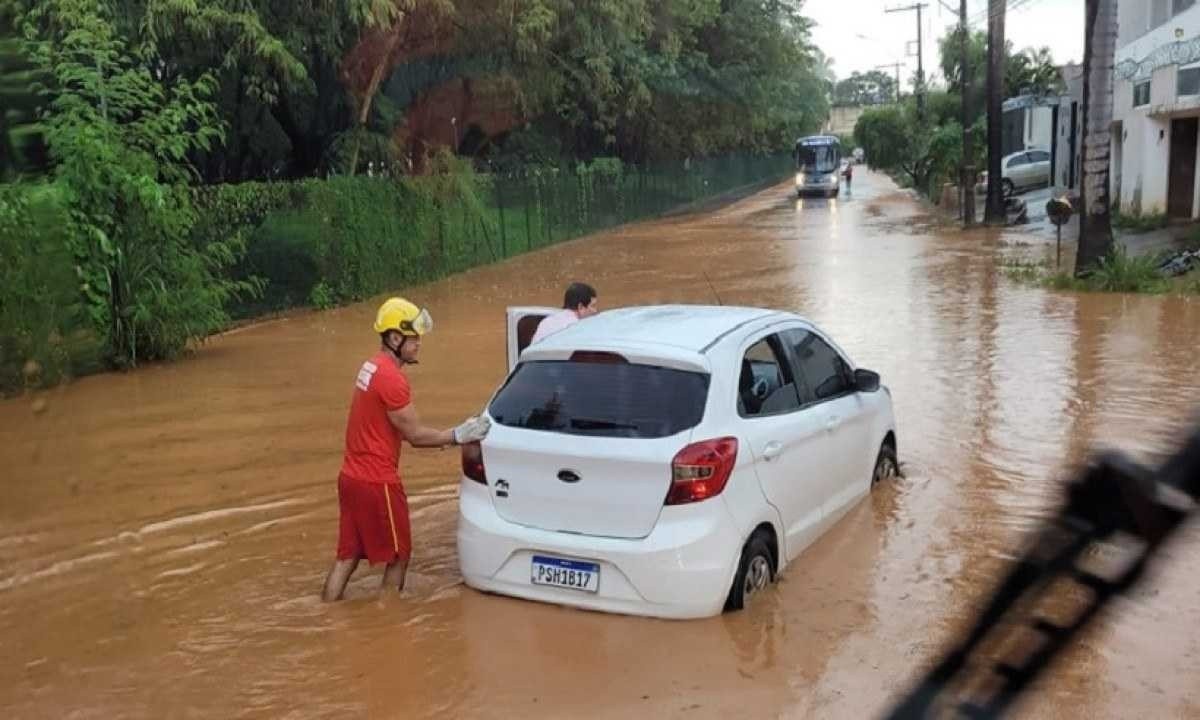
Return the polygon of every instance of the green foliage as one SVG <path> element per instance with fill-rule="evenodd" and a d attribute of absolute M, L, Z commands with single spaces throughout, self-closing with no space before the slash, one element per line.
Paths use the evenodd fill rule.
<path fill-rule="evenodd" d="M 140 360 L 170 358 L 182 351 L 189 340 L 202 338 L 225 323 L 224 304 L 236 293 L 250 290 L 250 285 L 221 281 L 220 270 L 235 261 L 240 248 L 236 242 L 211 244 L 197 249 L 189 243 L 195 217 L 186 184 L 194 175 L 186 160 L 189 151 L 210 147 L 222 134 L 210 97 L 213 87 L 211 77 L 163 85 L 146 67 L 154 58 L 152 47 L 131 48 L 117 33 L 114 24 L 99 4 L 78 0 L 49 0 L 39 3 L 23 19 L 33 63 L 54 80 L 44 119 L 45 136 L 54 162 L 53 181 L 66 205 L 67 245 L 79 270 L 84 304 L 93 329 L 103 340 L 106 358 L 117 366 L 136 365 Z"/>
<path fill-rule="evenodd" d="M 38 122 L 39 97 L 35 87 L 47 84 L 48 79 L 31 61 L 26 52 L 25 43 L 15 36 L 6 34 L 0 30 L 0 182 L 23 173 L 44 171 L 47 161 L 41 126 Z M 0 28 L 7 26 L 4 10 L 0 9 Z"/>
<path fill-rule="evenodd" d="M 1025 284 L 1032 284 L 1041 282 L 1046 275 L 1047 269 L 1046 262 L 1036 262 L 1018 258 L 1006 258 L 1001 260 L 1000 265 L 1003 274 L 1010 279 Z"/>
<path fill-rule="evenodd" d="M 865 73 L 854 71 L 851 76 L 836 83 L 833 93 L 833 102 L 837 105 L 862 106 L 880 105 L 896 102 L 896 82 L 893 76 L 879 70 L 873 70 Z"/>
<path fill-rule="evenodd" d="M 1169 287 L 1169 283 L 1159 274 L 1157 257 L 1147 255 L 1129 255 L 1124 245 L 1118 243 L 1111 254 L 1101 259 L 1098 267 L 1089 275 L 1083 279 L 1089 289 L 1104 292 L 1123 292 L 1154 293 L 1165 292 Z"/>
<path fill-rule="evenodd" d="M 1005 49 L 1004 80 L 1004 99 L 1024 94 L 1045 95 L 1063 91 L 1062 80 L 1049 48 L 1029 49 L 1014 54 L 1012 42 L 1007 42 Z M 972 31 L 969 36 L 968 53 L 970 94 L 968 105 L 972 112 L 971 124 L 984 116 L 986 107 L 987 35 L 986 31 Z M 956 96 L 961 96 L 962 85 L 961 70 L 961 32 L 956 28 L 946 33 L 939 42 L 940 67 L 950 92 Z"/>
<path fill-rule="evenodd" d="M 319 310 L 324 310 L 332 308 L 336 305 L 336 300 L 335 295 L 331 287 L 323 281 L 319 281 L 313 287 L 310 293 L 309 302 L 313 307 Z"/>
<path fill-rule="evenodd" d="M 284 183 L 248 183 L 200 190 L 197 202 L 205 219 L 195 227 L 196 245 L 201 246 L 231 237 L 249 243 L 245 257 L 229 272 L 237 281 L 262 281 L 263 293 L 233 306 L 233 315 L 243 317 L 307 304 L 326 307 L 430 279 L 656 213 L 744 185 L 789 174 L 791 165 L 786 155 L 759 158 L 727 157 L 654 168 L 635 168 L 612 158 L 597 158 L 569 169 L 552 166 L 529 167 L 519 174 L 479 175 L 463 160 L 442 152 L 431 160 L 438 172 L 428 176 L 403 178 L 340 177 Z"/>
<path fill-rule="evenodd" d="M 1129 255 L 1124 245 L 1117 245 L 1111 254 L 1101 259 L 1096 269 L 1082 277 L 1063 272 L 1052 272 L 1046 262 L 1033 263 L 1019 260 L 1011 260 L 1003 263 L 1003 270 L 1008 277 L 1017 281 L 1038 284 L 1050 289 L 1080 292 L 1143 293 L 1150 294 L 1168 292 L 1174 285 L 1158 272 L 1159 259 L 1152 255 Z M 1176 285 L 1186 293 L 1190 290 L 1186 280 Z"/>
<path fill-rule="evenodd" d="M 96 369 L 100 352 L 80 300 L 79 285 L 66 244 L 66 232 L 59 219 L 64 211 L 61 195 L 53 187 L 0 185 L 0 394 L 28 387 L 54 383 L 66 377 Z"/>
<path fill-rule="evenodd" d="M 858 145 L 863 147 L 867 157 L 872 166 L 884 169 L 898 169 L 910 158 L 909 147 L 916 129 L 902 106 L 886 106 L 886 107 L 866 109 L 860 116 L 854 131 L 854 137 Z"/>
<path fill-rule="evenodd" d="M 1167 227 L 1169 223 L 1169 217 L 1164 213 L 1145 213 L 1133 215 L 1121 213 L 1117 207 L 1113 209 L 1111 219 L 1113 228 L 1135 233 L 1143 233 Z"/>

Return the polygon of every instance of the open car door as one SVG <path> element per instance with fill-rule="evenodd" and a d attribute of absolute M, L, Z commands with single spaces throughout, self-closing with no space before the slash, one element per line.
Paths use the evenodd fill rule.
<path fill-rule="evenodd" d="M 506 309 L 507 321 L 507 370 L 511 373 L 518 361 L 521 352 L 530 344 L 540 322 L 546 317 L 558 311 L 558 308 L 538 307 L 511 307 Z"/>

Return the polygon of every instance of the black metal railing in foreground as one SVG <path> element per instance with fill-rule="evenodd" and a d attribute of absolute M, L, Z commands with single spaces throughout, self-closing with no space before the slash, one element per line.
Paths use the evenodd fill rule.
<path fill-rule="evenodd" d="M 994 718 L 1003 714 L 1029 685 L 1116 595 L 1126 592 L 1140 580 L 1150 558 L 1195 510 L 1200 496 L 1200 431 L 1198 427 L 1176 454 L 1156 470 L 1150 470 L 1117 453 L 1102 456 L 1067 488 L 1066 500 L 1059 512 L 1032 534 L 1033 542 L 997 587 L 972 628 L 886 715 L 891 720 L 934 717 Z"/>

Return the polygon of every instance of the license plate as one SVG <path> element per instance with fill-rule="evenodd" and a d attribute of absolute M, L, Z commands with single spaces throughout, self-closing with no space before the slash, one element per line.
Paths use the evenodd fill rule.
<path fill-rule="evenodd" d="M 601 567 L 596 563 L 536 555 L 532 557 L 531 570 L 531 583 L 539 585 L 546 585 L 594 593 L 598 591 L 599 572 Z"/>

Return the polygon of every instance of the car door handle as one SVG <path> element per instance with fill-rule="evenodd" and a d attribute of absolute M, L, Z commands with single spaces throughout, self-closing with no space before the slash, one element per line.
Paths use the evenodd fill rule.
<path fill-rule="evenodd" d="M 782 445 L 776 441 L 772 441 L 765 444 L 762 455 L 765 461 L 770 462 L 779 457 L 782 452 Z"/>
<path fill-rule="evenodd" d="M 837 416 L 829 416 L 826 421 L 825 427 L 827 431 L 831 432 L 837 428 L 841 423 L 841 418 Z"/>

